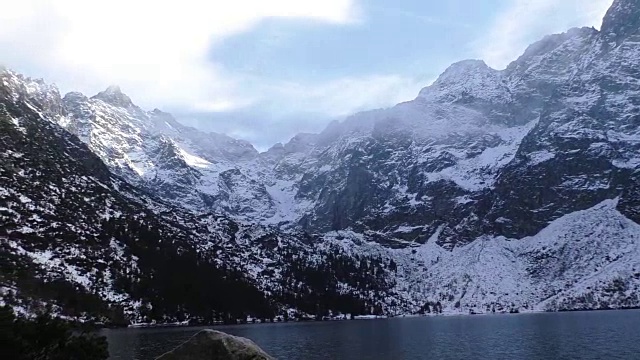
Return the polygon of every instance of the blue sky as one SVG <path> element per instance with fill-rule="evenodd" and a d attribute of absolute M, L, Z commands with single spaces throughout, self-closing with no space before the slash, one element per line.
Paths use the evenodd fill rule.
<path fill-rule="evenodd" d="M 5 56 L 5 65 L 29 75 L 56 82 L 63 91 L 78 90 L 92 94 L 111 84 L 119 84 L 138 104 L 149 109 L 157 107 L 173 112 L 181 122 L 209 131 L 221 132 L 251 141 L 258 148 L 265 149 L 276 142 L 283 142 L 298 132 L 318 132 L 330 121 L 360 110 L 389 106 L 415 97 L 421 88 L 428 85 L 451 63 L 468 58 L 479 58 L 496 68 L 502 68 L 517 57 L 529 44 L 547 34 L 564 31 L 575 26 L 598 26 L 612 0 L 456 0 L 440 1 L 418 0 L 297 0 L 237 0 L 232 2 L 185 0 L 172 4 L 143 0 L 134 3 L 123 0 L 114 0 L 106 4 L 90 1 L 23 0 L 0 15 L 0 49 Z M 105 14 L 97 19 L 94 13 Z"/>
<path fill-rule="evenodd" d="M 452 62 L 474 56 L 473 41 L 476 35 L 475 29 L 489 27 L 495 11 L 503 5 L 504 0 L 492 0 L 483 2 L 463 0 L 441 1 L 417 1 L 413 0 L 389 1 L 377 0 L 362 3 L 358 22 L 339 26 L 303 19 L 265 19 L 251 31 L 235 36 L 212 48 L 209 53 L 211 61 L 222 65 L 227 73 L 238 73 L 248 78 L 248 83 L 275 84 L 304 84 L 300 89 L 319 87 L 346 79 L 351 79 L 351 83 L 345 85 L 347 93 L 343 99 L 334 99 L 342 89 L 331 86 L 325 91 L 338 91 L 334 96 L 313 96 L 309 99 L 297 99 L 283 94 L 281 98 L 267 97 L 239 111 L 220 112 L 211 119 L 211 113 L 179 114 L 191 123 L 203 128 L 208 127 L 237 136 L 247 138 L 263 148 L 277 141 L 283 141 L 300 131 L 321 131 L 330 118 L 340 118 L 355 111 L 387 106 L 415 97 L 419 89 L 429 84 Z M 380 89 L 370 85 L 368 78 L 373 82 L 379 76 Z M 274 127 L 259 126 L 260 121 L 282 125 Z M 353 91 L 370 93 L 360 97 L 353 95 Z M 226 117 L 233 119 L 224 125 Z M 296 100 L 299 104 L 287 104 Z"/>
<path fill-rule="evenodd" d="M 422 67 L 426 63 L 440 62 L 444 64 L 452 57 L 463 58 L 472 54 L 469 48 L 465 48 L 474 27 L 487 27 L 491 14 L 491 10 L 499 1 L 487 1 L 494 5 L 481 7 L 462 0 L 446 2 L 420 2 L 409 0 L 389 2 L 378 0 L 366 4 L 362 10 L 364 12 L 362 22 L 347 26 L 327 26 L 321 23 L 297 20 L 265 19 L 250 32 L 238 35 L 211 50 L 211 59 L 222 64 L 232 71 L 242 71 L 258 76 L 266 76 L 291 81 L 321 81 L 329 77 L 363 76 L 387 72 L 391 70 L 413 76 L 421 71 L 428 76 L 431 70 Z"/>

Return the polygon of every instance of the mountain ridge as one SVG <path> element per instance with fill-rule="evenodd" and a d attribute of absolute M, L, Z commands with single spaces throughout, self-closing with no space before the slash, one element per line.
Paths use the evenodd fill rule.
<path fill-rule="evenodd" d="M 260 292 L 279 311 L 289 306 L 313 314 L 315 307 L 344 312 L 400 314 L 430 311 L 435 307 L 454 313 L 520 310 L 535 311 L 639 307 L 640 231 L 640 91 L 640 34 L 626 21 L 640 6 L 636 0 L 615 0 L 603 22 L 603 31 L 583 27 L 543 38 L 503 70 L 493 70 L 480 60 L 457 62 L 410 101 L 388 108 L 358 113 L 329 125 L 320 134 L 301 134 L 261 154 L 249 143 L 183 126 L 168 113 L 142 110 L 117 88 L 110 88 L 91 98 L 75 92 L 61 97 L 56 88 L 4 71 L 0 90 L 4 127 L 20 138 L 34 130 L 50 133 L 42 152 L 72 136 L 81 153 L 54 151 L 67 164 L 82 163 L 82 151 L 91 151 L 101 161 L 102 185 L 127 208 L 146 209 L 148 217 L 162 219 L 154 228 L 106 220 L 105 228 L 123 238 L 131 226 L 146 241 L 103 242 L 98 246 L 106 253 L 122 248 L 152 259 L 160 255 L 136 248 L 149 241 L 144 232 L 174 233 L 180 241 L 166 245 L 165 251 L 185 250 L 188 258 L 200 252 L 208 254 L 204 262 L 233 272 L 236 285 Z M 5 175 L 2 196 L 27 215 L 23 216 L 8 206 L 2 215 L 14 225 L 3 227 L 17 239 L 5 253 L 42 260 L 42 253 L 24 250 L 34 241 L 30 217 L 43 215 L 31 206 L 32 190 L 17 185 L 22 153 L 27 154 L 36 173 L 52 167 L 61 178 L 74 178 L 73 173 L 50 164 L 25 146 L 4 140 L 7 161 L 1 163 Z M 126 287 L 121 292 L 132 318 L 150 320 L 149 312 L 135 302 L 160 305 L 175 318 L 194 315 L 194 307 L 181 311 L 177 300 L 164 298 L 144 299 L 146 295 Z M 60 276 L 80 286 L 85 281 L 65 259 L 70 248 L 61 240 L 59 248 L 48 249 L 64 262 Z M 144 281 L 157 269 L 152 266 L 134 274 Z M 117 258 L 122 267 L 138 266 L 138 260 Z M 44 191 L 43 204 L 58 204 L 55 196 Z M 81 179 L 77 189 L 93 190 Z M 182 266 L 203 276 L 185 260 Z M 76 225 L 67 218 L 62 222 L 71 229 Z M 73 200 L 93 207 L 91 200 Z M 251 305 L 266 312 L 264 303 Z M 104 284 L 92 278 L 86 284 Z M 87 230 L 100 233 L 99 226 Z"/>
<path fill-rule="evenodd" d="M 199 139 L 198 149 L 192 149 L 193 139 L 186 139 L 189 143 L 178 146 L 177 154 L 183 167 L 181 179 L 193 179 L 185 184 L 192 187 L 199 182 L 203 190 L 191 195 L 187 189 L 175 191 L 171 187 L 171 180 L 155 178 L 167 192 L 182 195 L 192 203 L 200 203 L 199 207 L 222 199 L 224 205 L 217 209 L 237 217 L 248 208 L 257 208 L 256 215 L 240 216 L 243 220 L 256 221 L 257 214 L 267 214 L 264 221 L 273 222 L 289 221 L 311 231 L 343 228 L 355 225 L 352 221 L 331 221 L 326 214 L 310 213 L 310 206 L 323 212 L 336 211 L 329 208 L 322 210 L 335 196 L 323 199 L 316 193 L 306 191 L 311 176 L 330 165 L 323 165 L 316 168 L 300 169 L 297 158 L 304 157 L 303 164 L 335 161 L 325 150 L 340 152 L 340 147 L 347 147 L 357 139 L 376 142 L 376 146 L 393 138 L 409 137 L 414 144 L 418 141 L 435 141 L 440 148 L 448 141 L 446 137 L 458 136 L 459 132 L 449 133 L 449 127 L 455 127 L 467 133 L 472 144 L 474 136 L 481 136 L 486 145 L 470 152 L 465 149 L 455 149 L 434 153 L 435 171 L 420 175 L 422 184 L 442 180 L 451 181 L 465 192 L 481 190 L 494 182 L 500 166 L 486 174 L 477 173 L 464 162 L 477 162 L 481 166 L 486 166 L 480 156 L 490 151 L 502 156 L 502 151 L 508 151 L 510 135 L 499 133 L 515 125 L 522 126 L 533 123 L 552 95 L 563 89 L 562 83 L 585 81 L 575 78 L 575 72 L 593 65 L 592 59 L 621 49 L 599 49 L 600 38 L 636 5 L 633 1 L 616 1 L 603 20 L 604 33 L 590 28 L 573 29 L 563 34 L 549 36 L 528 48 L 522 56 L 502 71 L 493 70 L 480 60 L 466 60 L 452 65 L 434 84 L 423 89 L 415 100 L 384 110 L 375 110 L 357 114 L 340 123 L 331 124 L 321 134 L 296 136 L 282 147 L 286 150 L 277 155 L 275 151 L 260 154 L 248 144 L 238 147 L 235 139 L 225 138 L 222 148 L 233 149 L 230 153 L 220 150 L 210 153 Z M 149 159 L 123 158 L 120 170 L 140 175 L 150 163 Z M 180 124 L 168 114 L 152 111 L 152 117 L 159 127 L 175 128 Z M 505 129 L 496 128 L 486 133 L 478 129 L 490 124 L 507 125 Z M 226 164 L 212 171 L 213 180 L 202 172 L 220 164 L 220 156 Z M 145 149 L 139 149 L 132 154 L 150 158 Z M 586 52 L 595 53 L 585 62 L 579 59 Z M 166 135 L 166 129 L 157 129 L 151 126 L 156 135 Z M 428 123 L 419 123 L 414 120 L 422 117 L 432 118 Z M 429 226 L 429 233 L 422 236 L 426 240 L 438 226 Z M 443 111 L 451 113 L 442 118 L 440 126 L 436 120 Z M 429 139 L 414 139 L 419 133 L 429 134 Z M 335 143 L 332 137 L 345 138 L 345 144 Z M 142 141 L 133 139 L 132 148 L 142 145 Z M 352 205 L 342 204 L 352 212 L 357 210 Z M 249 169 L 234 165 L 243 161 Z M 192 136 L 203 138 L 197 131 L 191 131 Z M 214 143 L 221 143 L 220 138 L 213 134 Z M 567 54 L 575 57 L 568 66 Z M 297 173 L 287 174 L 292 168 L 299 168 Z M 179 127 L 177 133 L 185 133 L 185 127 Z M 157 153 L 163 146 L 152 146 Z M 133 174 L 129 179 L 135 183 L 137 177 Z M 102 148 L 111 151 L 108 144 L 103 144 Z M 129 99 L 116 88 L 112 93 L 118 93 Z M 382 203 L 368 206 L 388 206 Z M 318 214 L 325 219 L 316 221 Z M 396 196 L 405 196 L 401 190 Z M 174 178 L 178 189 L 181 184 Z M 104 161 L 111 160 L 103 154 Z"/>

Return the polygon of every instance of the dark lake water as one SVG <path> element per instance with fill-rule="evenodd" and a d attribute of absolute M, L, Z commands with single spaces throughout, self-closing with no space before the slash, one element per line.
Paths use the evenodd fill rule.
<path fill-rule="evenodd" d="M 376 320 L 360 320 L 333 322 L 285 323 L 210 327 L 223 331 L 252 339 L 266 351 L 278 359 L 376 359 L 595 359 L 629 359 L 640 360 L 640 310 L 616 311 L 466 316 L 403 318 Z M 120 329 L 103 331 L 108 338 L 111 359 L 152 359 L 185 341 L 202 328 L 164 328 L 160 329 Z"/>

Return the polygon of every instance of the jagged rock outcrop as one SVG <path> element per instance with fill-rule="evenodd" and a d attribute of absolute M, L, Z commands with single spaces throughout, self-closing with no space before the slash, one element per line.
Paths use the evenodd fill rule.
<path fill-rule="evenodd" d="M 190 339 L 173 350 L 157 358 L 157 360 L 272 360 L 273 358 L 266 353 L 252 341 L 248 339 L 227 334 L 219 331 L 211 330 L 201 330 Z"/>
<path fill-rule="evenodd" d="M 623 39 L 631 35 L 637 35 L 640 28 L 640 2 L 637 0 L 615 0 L 605 16 L 601 29 L 602 33 L 609 39 L 612 39 L 618 42 Z"/>
<path fill-rule="evenodd" d="M 115 85 L 110 85 L 106 90 L 99 93 L 92 97 L 92 99 L 97 99 L 116 107 L 125 108 L 130 108 L 135 107 L 131 99 L 121 91 L 120 87 Z"/>

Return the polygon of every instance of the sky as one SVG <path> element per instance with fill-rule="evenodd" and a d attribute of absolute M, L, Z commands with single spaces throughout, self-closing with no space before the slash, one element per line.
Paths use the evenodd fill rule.
<path fill-rule="evenodd" d="M 0 17 L 0 63 L 16 71 L 57 84 L 61 92 L 78 91 L 92 95 L 113 84 L 119 85 L 137 104 L 146 109 L 159 108 L 172 113 L 182 123 L 207 131 L 214 131 L 250 141 L 261 151 L 278 142 L 285 142 L 298 132 L 319 132 L 330 122 L 358 111 L 389 106 L 415 98 L 421 88 L 429 85 L 452 63 L 466 59 L 482 59 L 491 67 L 502 69 L 521 54 L 528 45 L 548 34 L 562 32 L 577 26 L 599 27 L 603 16 L 613 0 L 303 0 L 191 0 L 169 1 L 139 0 L 22 0 L 3 3 Z"/>

